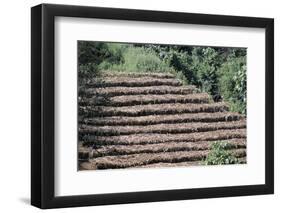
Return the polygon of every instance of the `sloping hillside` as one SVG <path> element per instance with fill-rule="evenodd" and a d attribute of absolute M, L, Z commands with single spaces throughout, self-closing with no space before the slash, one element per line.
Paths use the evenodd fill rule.
<path fill-rule="evenodd" d="M 151 73 L 147 74 L 124 74 L 104 74 L 97 78 L 81 78 L 79 84 L 79 169 L 106 169 L 136 167 L 181 166 L 199 165 L 210 151 L 212 144 L 216 141 L 228 141 L 228 147 L 236 157 L 245 163 L 246 151 L 246 122 L 245 117 L 237 113 L 229 112 L 227 103 L 221 102 L 214 103 L 207 93 L 201 93 L 193 86 L 183 86 L 180 81 L 170 74 Z"/>

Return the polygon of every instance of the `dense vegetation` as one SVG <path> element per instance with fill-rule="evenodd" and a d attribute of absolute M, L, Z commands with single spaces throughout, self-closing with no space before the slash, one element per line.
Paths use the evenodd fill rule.
<path fill-rule="evenodd" d="M 212 144 L 212 145 L 210 153 L 209 153 L 204 161 L 204 164 L 207 165 L 216 165 L 231 164 L 235 164 L 239 163 L 239 160 L 229 151 L 230 147 L 230 144 L 226 142 L 219 142 L 219 141 Z"/>
<path fill-rule="evenodd" d="M 182 80 L 184 84 L 191 84 L 212 95 L 214 101 L 219 101 L 224 100 L 230 103 L 231 110 L 246 114 L 246 48 L 208 47 L 178 46 L 174 45 L 132 44 L 109 43 L 99 42 L 79 41 L 78 46 L 79 76 L 98 75 L 100 71 L 104 70 L 109 71 L 132 72 L 167 72 L 175 74 L 178 78 Z"/>

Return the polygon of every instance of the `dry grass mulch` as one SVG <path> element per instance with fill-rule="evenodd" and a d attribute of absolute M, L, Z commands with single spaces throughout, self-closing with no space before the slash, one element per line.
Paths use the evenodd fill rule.
<path fill-rule="evenodd" d="M 246 116 L 237 113 L 228 112 L 229 108 L 228 104 L 223 102 L 214 103 L 206 93 L 200 93 L 198 89 L 192 85 L 183 86 L 181 81 L 176 79 L 174 75 L 167 73 L 109 73 L 101 72 L 98 77 L 85 76 L 79 79 L 79 106 L 78 110 L 79 114 L 79 132 L 78 156 L 80 169 L 106 169 L 140 167 L 144 168 L 153 167 L 189 166 L 202 165 L 202 161 L 208 154 L 215 141 L 224 141 L 228 143 L 227 149 L 240 159 L 242 163 L 246 162 Z"/>
<path fill-rule="evenodd" d="M 228 111 L 229 107 L 226 103 L 222 102 L 217 103 L 203 104 L 191 104 L 193 103 L 183 104 L 178 103 L 172 104 L 157 104 L 145 105 L 127 106 L 119 107 L 97 106 L 79 106 L 79 115 L 86 116 L 98 116 L 102 117 L 109 116 L 142 116 L 146 115 L 169 114 L 193 113 L 208 112 L 223 112 Z"/>
<path fill-rule="evenodd" d="M 148 94 L 146 95 L 155 94 L 180 94 L 185 95 L 194 93 L 198 93 L 199 91 L 196 87 L 191 85 L 190 85 L 178 87 L 172 86 L 158 86 L 138 87 L 114 87 L 94 88 L 86 88 L 82 89 L 82 87 L 79 91 L 79 95 L 82 96 L 88 97 L 99 96 L 103 96 L 108 97 L 126 95 L 143 95 Z"/>
<path fill-rule="evenodd" d="M 175 78 L 175 75 L 170 73 L 166 73 L 156 72 L 152 73 L 146 72 L 148 73 L 142 72 L 120 72 L 112 71 L 101 71 L 100 77 L 124 77 L 137 78 L 144 77 L 161 78 Z"/>
<path fill-rule="evenodd" d="M 175 134 L 136 134 L 132 135 L 110 136 L 111 137 L 101 136 L 85 135 L 82 140 L 84 145 L 90 145 L 94 144 L 99 145 L 122 145 L 145 144 L 163 143 L 172 142 L 181 142 L 185 141 L 188 142 L 207 141 L 222 140 L 226 140 L 236 138 L 246 138 L 247 132 L 246 134 L 246 129 L 233 129 L 231 130 L 220 130 L 207 132 L 203 132 Z"/>
<path fill-rule="evenodd" d="M 195 123 L 167 124 L 159 124 L 143 126 L 98 126 L 80 125 L 79 130 L 79 134 L 88 134 L 104 136 L 125 135 L 131 134 L 152 133 L 159 133 L 163 134 L 174 133 L 185 133 L 202 132 L 219 130 L 224 129 L 235 129 L 246 128 L 246 123 L 244 119 L 240 121 L 226 122 L 219 122 L 205 123 L 199 122 Z"/>
<path fill-rule="evenodd" d="M 206 150 L 211 149 L 213 143 L 217 141 L 200 141 L 198 142 L 170 142 L 158 144 L 133 145 L 127 146 L 129 145 L 113 145 L 103 146 L 99 148 L 88 148 L 89 157 L 94 158 L 103 156 L 122 155 L 136 154 L 145 153 L 156 153 L 165 152 L 188 151 L 193 151 Z M 227 141 L 228 149 L 246 148 L 246 139 L 231 139 Z M 85 150 L 81 150 L 82 153 Z"/>
<path fill-rule="evenodd" d="M 198 94 L 180 95 L 174 94 L 152 95 L 129 95 L 110 97 L 106 97 L 98 96 L 91 98 L 84 98 L 79 101 L 79 105 L 82 106 L 93 106 L 97 105 L 110 106 L 129 106 L 140 105 L 153 104 L 174 103 L 209 103 L 211 99 L 211 97 L 206 93 L 196 93 Z"/>
<path fill-rule="evenodd" d="M 204 159 L 208 154 L 210 150 L 204 150 L 202 151 L 180 151 L 174 152 L 150 153 L 134 154 L 130 155 L 110 156 L 100 157 L 90 160 L 90 163 L 94 164 L 97 169 L 104 169 L 123 168 L 134 167 L 146 165 L 156 163 L 175 163 L 187 161 L 198 161 Z M 233 155 L 236 157 L 242 157 L 246 156 L 246 149 L 237 149 L 232 151 Z"/>
<path fill-rule="evenodd" d="M 163 78 L 143 77 L 138 78 L 124 77 L 104 77 L 106 78 L 102 78 L 86 79 L 82 80 L 79 85 L 95 87 L 114 87 L 118 86 L 129 87 L 153 86 L 167 85 L 168 86 L 181 86 L 182 82 L 177 79 L 171 78 Z"/>
<path fill-rule="evenodd" d="M 108 117 L 86 118 L 80 120 L 79 122 L 82 124 L 86 124 L 98 126 L 102 126 L 135 125 L 150 125 L 166 123 L 170 123 L 203 122 L 215 122 L 230 121 L 245 120 L 245 116 L 238 113 L 230 112 L 217 112 L 213 113 L 186 113 L 182 114 L 162 115 L 153 115 L 134 117 L 116 116 Z"/>

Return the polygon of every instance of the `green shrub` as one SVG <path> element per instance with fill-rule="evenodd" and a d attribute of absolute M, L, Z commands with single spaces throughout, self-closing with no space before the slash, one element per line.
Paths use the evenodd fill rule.
<path fill-rule="evenodd" d="M 108 60 L 103 62 L 99 65 L 99 69 L 102 70 L 112 70 L 126 72 L 172 72 L 173 70 L 169 65 L 160 59 L 153 50 L 149 50 L 142 47 L 135 47 L 131 46 L 125 49 L 124 48 L 122 60 L 118 63 L 112 63 Z"/>
<path fill-rule="evenodd" d="M 246 58 L 245 56 L 239 57 L 231 56 L 221 67 L 219 71 L 220 75 L 221 75 L 219 83 L 219 88 L 220 92 L 223 97 L 223 99 L 230 103 L 231 109 L 233 111 L 239 112 L 245 114 L 246 114 L 246 108 L 247 98 L 246 94 L 247 90 L 246 85 Z"/>
<path fill-rule="evenodd" d="M 169 48 L 166 54 L 162 53 L 167 49 L 163 48 L 158 51 L 169 64 L 171 66 L 177 71 L 184 75 L 187 82 L 196 86 L 204 92 L 207 92 L 212 95 L 214 101 L 219 101 L 224 100 L 230 103 L 230 110 L 246 114 L 246 49 L 242 48 L 224 48 L 202 47 L 194 47 L 190 49 L 181 49 L 173 46 L 172 48 Z"/>
<path fill-rule="evenodd" d="M 229 143 L 225 142 L 214 142 L 214 144 L 212 144 L 211 150 L 204 161 L 202 162 L 206 165 L 214 165 L 231 164 L 235 164 L 239 163 L 239 160 L 233 155 L 231 151 L 229 151 Z"/>
<path fill-rule="evenodd" d="M 100 62 L 109 56 L 109 54 L 107 44 L 103 42 L 96 42 L 82 41 L 78 41 L 78 61 L 79 65 L 91 63 L 93 64 L 97 64 L 102 63 Z"/>
<path fill-rule="evenodd" d="M 195 74 L 196 72 L 198 81 L 197 84 L 201 89 L 202 91 L 210 93 L 213 97 L 219 95 L 218 86 L 218 82 L 219 76 L 217 70 L 220 65 L 219 55 L 215 49 L 210 47 L 204 48 L 196 47 L 192 52 L 192 63 L 191 68 Z"/>
<path fill-rule="evenodd" d="M 117 64 L 122 62 L 123 58 L 123 51 L 126 47 L 128 45 L 124 44 L 108 43 L 101 42 L 79 41 L 78 44 L 78 52 L 79 76 L 85 76 L 95 74 L 97 74 L 99 65 L 102 64 L 106 64 L 103 66 L 110 66 L 113 64 Z"/>
<path fill-rule="evenodd" d="M 198 77 L 196 72 L 193 72 L 195 71 L 191 69 L 192 60 L 191 56 L 184 52 L 180 52 L 173 50 L 172 50 L 169 52 L 170 53 L 165 55 L 164 60 L 166 60 L 169 64 L 171 66 L 175 69 L 177 73 L 180 73 L 180 76 L 184 76 L 184 81 L 189 84 L 196 85 L 198 84 Z"/>
<path fill-rule="evenodd" d="M 84 77 L 97 76 L 98 74 L 97 65 L 93 63 L 86 63 L 88 64 L 83 64 L 79 65 L 79 68 L 78 73 L 79 77 Z"/>
<path fill-rule="evenodd" d="M 164 56 L 165 60 L 167 60 L 172 67 L 178 72 L 182 72 L 186 78 L 188 83 L 199 87 L 202 91 L 210 93 L 214 97 L 219 95 L 218 86 L 219 76 L 217 70 L 220 65 L 222 60 L 218 52 L 214 48 L 206 47 L 198 47 L 190 48 L 186 49 L 186 48 L 182 49 L 178 48 L 178 51 L 175 46 L 169 53 Z"/>

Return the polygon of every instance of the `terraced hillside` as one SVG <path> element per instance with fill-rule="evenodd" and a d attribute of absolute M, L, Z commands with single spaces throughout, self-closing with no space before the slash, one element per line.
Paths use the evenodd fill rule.
<path fill-rule="evenodd" d="M 83 170 L 94 169 L 104 169 L 140 167 L 179 166 L 200 165 L 202 161 L 208 154 L 213 143 L 217 141 L 227 141 L 231 152 L 243 163 L 246 158 L 246 122 L 245 117 L 237 113 L 229 112 L 227 103 L 221 102 L 214 103 L 206 93 L 201 93 L 193 86 L 183 86 L 181 82 L 172 75 L 155 73 L 145 74 L 105 74 L 97 78 L 79 78 L 79 169 Z"/>

